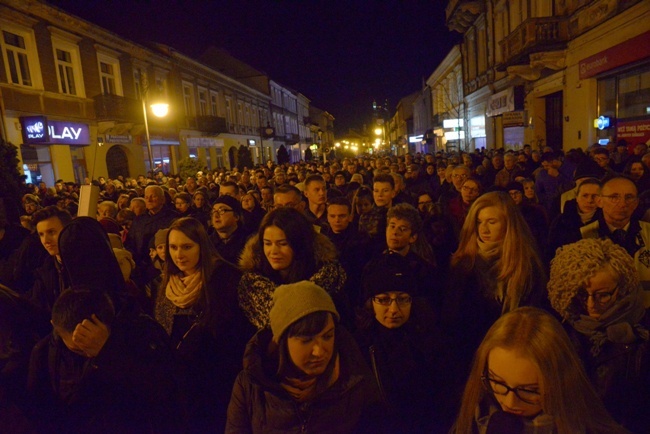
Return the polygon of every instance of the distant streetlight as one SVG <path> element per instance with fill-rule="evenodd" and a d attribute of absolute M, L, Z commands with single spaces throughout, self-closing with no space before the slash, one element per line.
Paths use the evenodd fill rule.
<path fill-rule="evenodd" d="M 374 131 L 375 135 L 380 136 L 381 136 L 383 131 L 382 128 L 376 128 Z"/>

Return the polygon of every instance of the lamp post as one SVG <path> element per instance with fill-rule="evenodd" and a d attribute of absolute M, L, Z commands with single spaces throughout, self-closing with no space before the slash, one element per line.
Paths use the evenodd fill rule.
<path fill-rule="evenodd" d="M 149 91 L 149 82 L 144 74 L 141 78 L 140 98 L 142 102 L 143 117 L 144 123 L 147 146 L 148 155 L 150 166 L 150 171 L 153 179 L 155 170 L 154 165 L 148 121 L 147 106 L 147 99 Z M 150 105 L 153 114 L 157 117 L 165 117 L 168 113 L 170 105 L 165 102 L 156 101 Z"/>

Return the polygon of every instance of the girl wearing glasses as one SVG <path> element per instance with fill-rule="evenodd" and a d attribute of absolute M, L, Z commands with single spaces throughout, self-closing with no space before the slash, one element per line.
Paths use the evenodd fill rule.
<path fill-rule="evenodd" d="M 452 432 L 456 434 L 493 433 L 555 433 L 562 434 L 585 433 L 621 433 L 626 432 L 612 420 L 587 379 L 581 364 L 568 337 L 557 320 L 543 310 L 524 306 L 501 317 L 488 331 L 477 351 L 470 374 L 465 387 L 459 414 Z"/>
<path fill-rule="evenodd" d="M 482 186 L 478 180 L 474 178 L 467 178 L 462 184 L 460 191 L 460 195 L 449 200 L 447 211 L 455 226 L 455 234 L 458 235 L 471 206 L 474 202 L 483 192 Z"/>
<path fill-rule="evenodd" d="M 440 371 L 436 356 L 443 353 L 438 338 L 441 334 L 434 331 L 432 310 L 422 298 L 417 274 L 409 260 L 396 253 L 385 253 L 370 262 L 364 269 L 362 279 L 364 306 L 358 316 L 358 329 L 355 336 L 366 361 L 371 368 L 388 416 L 388 432 L 403 432 L 416 433 L 447 432 L 450 424 L 445 424 L 439 413 L 441 400 L 436 401 L 437 393 L 440 389 L 440 382 L 435 381 L 436 373 Z"/>
<path fill-rule="evenodd" d="M 624 249 L 608 239 L 586 239 L 559 249 L 551 264 L 551 274 L 548 286 L 549 298 L 553 307 L 561 316 L 584 364 L 588 375 L 604 403 L 615 419 L 633 432 L 646 432 L 650 424 L 650 415 L 646 408 L 650 398 L 650 316 L 643 304 L 641 287 L 633 260 Z"/>
<path fill-rule="evenodd" d="M 455 378 L 460 386 L 465 376 L 475 350 L 489 327 L 503 314 L 522 306 L 539 305 L 545 292 L 546 277 L 534 239 L 520 211 L 506 192 L 489 192 L 479 197 L 472 205 L 461 231 L 458 250 L 452 255 L 449 285 L 443 301 L 442 322 L 445 331 L 456 343 L 455 355 L 457 372 Z"/>

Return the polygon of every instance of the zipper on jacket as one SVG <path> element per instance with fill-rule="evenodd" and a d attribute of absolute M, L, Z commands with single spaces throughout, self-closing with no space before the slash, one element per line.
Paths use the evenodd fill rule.
<path fill-rule="evenodd" d="M 376 350 L 374 345 L 371 345 L 369 349 L 370 356 L 371 360 L 372 369 L 377 383 L 380 395 L 381 400 L 388 408 L 388 402 L 380 377 L 376 360 L 376 356 L 375 354 Z"/>

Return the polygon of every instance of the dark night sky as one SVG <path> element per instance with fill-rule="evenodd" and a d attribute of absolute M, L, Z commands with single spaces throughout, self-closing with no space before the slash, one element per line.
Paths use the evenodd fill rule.
<path fill-rule="evenodd" d="M 413 1 L 355 1 L 216 1 L 50 0 L 52 4 L 136 42 L 156 41 L 169 45 L 188 55 L 196 57 L 211 45 L 223 47 L 235 57 L 266 73 L 274 80 L 306 95 L 314 105 L 334 114 L 337 133 L 344 133 L 349 128 L 359 128 L 370 119 L 373 98 L 381 103 L 388 97 L 392 115 L 399 99 L 420 89 L 423 78 L 428 78 L 459 37 L 444 26 L 446 0 Z"/>

